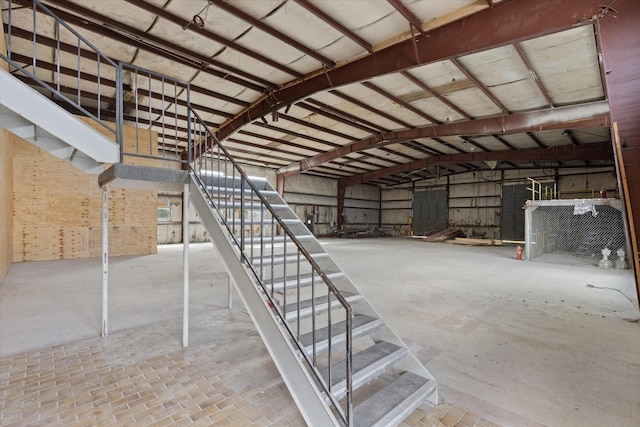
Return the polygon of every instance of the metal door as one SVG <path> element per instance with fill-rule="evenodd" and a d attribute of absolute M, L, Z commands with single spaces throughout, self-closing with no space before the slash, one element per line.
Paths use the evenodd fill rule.
<path fill-rule="evenodd" d="M 510 185 L 502 187 L 501 208 L 501 239 L 506 240 L 514 240 L 523 241 L 525 233 L 525 216 L 523 207 L 527 199 L 527 185 Z"/>
<path fill-rule="evenodd" d="M 413 195 L 413 235 L 423 235 L 428 232 L 438 231 L 446 228 L 448 219 L 448 196 L 447 191 L 443 189 L 431 190 L 416 192 Z"/>

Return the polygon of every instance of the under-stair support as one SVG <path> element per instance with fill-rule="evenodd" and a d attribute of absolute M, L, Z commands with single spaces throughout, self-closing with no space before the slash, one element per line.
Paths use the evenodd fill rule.
<path fill-rule="evenodd" d="M 109 216 L 108 211 L 108 187 L 103 185 L 102 190 L 102 329 L 102 336 L 105 337 L 108 335 L 108 265 L 109 261 L 108 254 L 108 220 Z"/>
<path fill-rule="evenodd" d="M 184 184 L 183 189 L 182 237 L 183 243 L 183 347 L 188 347 L 189 341 L 189 245 L 190 241 L 189 228 L 189 195 L 190 189 L 189 184 Z"/>

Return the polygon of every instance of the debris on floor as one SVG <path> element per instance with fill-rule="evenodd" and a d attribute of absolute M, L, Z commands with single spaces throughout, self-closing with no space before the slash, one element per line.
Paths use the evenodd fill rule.
<path fill-rule="evenodd" d="M 457 237 L 466 237 L 465 233 L 461 229 L 457 228 L 448 228 L 448 229 L 428 235 L 423 236 L 421 240 L 428 242 L 438 242 L 443 241 Z"/>
<path fill-rule="evenodd" d="M 467 238 L 463 238 L 457 237 L 453 240 L 448 240 L 447 243 L 462 245 L 483 246 L 502 246 L 504 241 L 497 239 L 487 239 Z"/>
<path fill-rule="evenodd" d="M 388 237 L 390 230 L 376 227 L 369 229 L 342 229 L 337 232 L 337 236 L 343 238 L 354 238 L 377 237 Z"/>

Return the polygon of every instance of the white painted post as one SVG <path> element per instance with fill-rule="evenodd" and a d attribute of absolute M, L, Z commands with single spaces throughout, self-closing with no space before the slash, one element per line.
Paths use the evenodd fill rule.
<path fill-rule="evenodd" d="M 532 229 L 532 213 L 535 207 L 531 205 L 531 201 L 527 201 L 525 207 L 525 256 L 524 258 L 528 261 L 532 260 L 531 259 L 532 244 L 531 240 L 532 236 L 531 237 Z"/>
<path fill-rule="evenodd" d="M 189 232 L 189 184 L 185 184 L 183 191 L 183 214 L 182 218 L 183 226 L 182 234 L 183 238 L 183 347 L 188 347 L 189 319 L 189 243 L 190 239 Z"/>
<path fill-rule="evenodd" d="M 108 188 L 103 185 L 102 210 L 102 336 L 105 337 L 108 335 Z"/>

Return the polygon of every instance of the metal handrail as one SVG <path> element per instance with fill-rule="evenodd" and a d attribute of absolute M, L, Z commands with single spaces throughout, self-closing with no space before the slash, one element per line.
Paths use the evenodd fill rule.
<path fill-rule="evenodd" d="M 181 145 L 182 140 L 186 139 L 186 149 L 190 151 L 189 117 L 181 117 L 177 112 L 169 113 L 170 108 L 183 101 L 190 110 L 190 83 L 147 69 L 127 63 L 119 62 L 117 72 L 118 83 L 117 88 L 117 98 L 121 105 L 117 119 L 118 130 L 124 129 L 124 109 L 125 105 L 132 109 L 134 115 L 128 118 L 129 126 L 135 130 L 135 146 L 130 148 L 121 145 L 121 163 L 125 156 L 160 159 L 158 160 L 188 164 L 190 159 L 183 159 L 178 149 Z M 124 72 L 131 72 L 131 83 L 130 92 L 132 99 L 124 102 Z M 148 147 L 141 147 L 142 142 L 139 133 L 140 125 L 144 125 L 149 131 Z M 154 125 L 160 128 L 155 153 L 153 149 L 152 129 Z M 146 80 L 147 87 L 143 89 L 137 86 L 140 79 Z M 173 144 L 173 155 L 169 155 L 168 140 Z M 181 129 L 180 122 L 187 121 L 187 129 Z M 158 83 L 161 87 L 153 91 L 152 82 Z M 154 101 L 158 101 L 161 105 L 153 105 Z M 155 121 L 151 116 L 156 116 Z M 181 99 L 186 96 L 186 100 Z M 161 149 L 161 153 L 156 152 Z"/>
<path fill-rule="evenodd" d="M 240 261 L 246 265 L 264 292 L 275 316 L 279 319 L 319 385 L 346 426 L 353 425 L 352 374 L 352 307 L 285 222 L 216 137 L 204 121 L 190 105 L 190 84 L 128 63 L 114 62 L 51 11 L 38 0 L 8 0 L 8 56 L 0 56 L 13 67 L 72 107 L 99 123 L 115 135 L 115 139 L 120 147 L 120 162 L 127 155 L 162 160 L 172 160 L 189 165 L 190 172 L 222 220 L 229 235 L 240 251 Z M 273 285 L 274 281 L 273 267 L 275 227 L 281 229 L 284 240 L 284 257 L 285 307 L 286 303 L 286 266 L 288 241 L 296 246 L 298 289 L 300 289 L 300 261 L 306 261 L 311 268 L 312 316 L 312 355 L 308 354 L 300 339 L 300 292 L 297 297 L 297 308 L 298 320 L 297 331 L 293 331 L 274 297 Z M 228 167 L 230 163 L 233 182 L 238 174 L 241 196 L 240 236 L 236 237 L 233 226 L 227 220 L 226 208 L 220 208 L 214 201 L 215 196 L 209 192 L 197 169 L 197 164 L 192 162 L 197 149 L 201 151 L 198 160 L 201 166 L 202 160 L 213 147 L 218 147 L 218 163 L 224 155 L 225 180 L 229 178 Z M 343 308 L 345 317 L 345 334 L 346 408 L 332 395 L 332 331 L 332 297 Z M 11 43 L 13 3 L 33 6 L 33 50 L 31 71 L 12 59 Z M 36 15 L 39 10 L 54 18 L 56 29 L 56 82 L 50 84 L 38 77 Z M 138 126 L 140 121 L 147 125 L 150 132 L 154 126 L 160 126 L 166 131 L 166 117 L 173 117 L 174 123 L 170 126 L 174 131 L 175 149 L 184 147 L 177 142 L 186 143 L 187 156 L 176 156 L 172 159 L 155 152 L 141 153 L 138 146 Z M 260 274 L 253 263 L 253 243 L 249 254 L 246 249 L 244 227 L 249 223 L 253 224 L 253 214 L 248 222 L 245 217 L 245 189 L 251 192 L 251 211 L 254 206 L 254 201 L 271 214 L 271 245 L 266 247 L 264 231 L 260 231 Z M 316 363 L 315 288 L 317 276 L 327 288 L 328 349 L 328 382 L 323 378 Z M 62 68 L 60 64 L 61 43 L 60 38 L 60 25 L 77 38 L 78 68 L 75 87 L 61 85 L 60 80 Z M 134 100 L 125 101 L 123 74 L 125 70 L 144 75 L 150 80 L 148 90 L 139 92 L 150 100 L 146 106 L 149 120 L 139 120 L 140 106 L 138 88 L 133 89 Z M 81 72 L 81 58 L 87 59 L 87 51 L 96 55 L 97 75 L 94 81 L 97 85 L 97 94 L 85 91 L 81 88 L 82 78 L 87 73 Z M 127 115 L 127 121 L 136 124 L 136 148 L 134 152 L 127 151 L 124 142 L 124 107 L 135 109 L 135 118 Z M 115 126 L 103 120 L 104 117 L 113 117 L 113 112 L 101 112 L 101 103 L 112 98 L 105 97 L 101 89 L 103 85 L 115 91 L 116 99 Z M 271 293 L 263 279 L 264 248 L 270 248 L 272 265 L 271 278 Z M 168 106 L 179 103 L 187 106 L 186 129 L 177 122 L 186 120 L 176 114 L 167 113 Z M 100 64 L 105 64 L 115 69 L 116 81 L 103 77 Z M 161 81 L 162 88 L 159 93 L 151 91 L 151 78 Z M 165 94 L 165 82 L 170 82 L 174 89 L 173 96 Z M 83 105 L 82 99 L 88 97 L 97 101 L 97 106 Z M 161 107 L 151 105 L 153 97 L 160 97 Z M 64 93 L 73 92 L 77 97 L 76 102 Z M 201 131 L 199 145 L 196 145 L 196 131 Z M 160 119 L 152 120 L 152 114 L 160 114 Z M 186 100 L 178 98 L 186 94 Z M 212 144 L 202 144 L 203 140 Z M 232 222 L 236 218 L 233 211 Z M 178 95 L 178 86 L 182 89 Z M 83 48 L 83 43 L 89 50 Z M 218 191 L 218 201 L 221 195 Z"/>
<path fill-rule="evenodd" d="M 236 170 L 240 176 L 241 204 L 244 200 L 244 183 L 248 184 L 252 194 L 256 196 L 260 202 L 271 214 L 272 218 L 304 257 L 312 269 L 311 278 L 312 284 L 316 273 L 322 279 L 329 291 L 329 298 L 332 293 L 345 311 L 346 355 L 346 368 L 347 410 L 343 412 L 341 406 L 331 393 L 331 377 L 329 377 L 328 386 L 318 370 L 315 361 L 315 348 L 310 359 L 298 337 L 300 335 L 293 332 L 289 326 L 283 314 L 278 310 L 273 310 L 281 320 L 291 338 L 309 366 L 311 366 L 313 373 L 347 425 L 351 425 L 352 421 L 352 330 L 351 326 L 352 310 L 350 305 L 295 235 L 270 204 L 223 145 L 218 140 L 195 111 L 190 111 L 196 123 L 205 129 L 205 136 L 211 144 L 204 144 L 200 140 L 199 148 L 205 147 L 209 150 L 216 146 L 221 150 L 225 158 L 233 167 L 232 175 L 234 182 Z M 245 222 L 241 220 L 241 235 L 239 239 L 235 235 L 234 231 L 220 210 L 199 174 L 193 164 L 190 167 L 198 184 L 218 213 L 234 242 L 240 250 L 240 260 L 253 259 L 246 251 L 243 240 Z M 252 263 L 248 262 L 246 264 L 264 291 L 272 307 L 278 307 L 264 282 Z M 204 159 L 206 153 L 202 152 L 197 159 Z M 226 173 L 218 178 L 228 179 L 229 175 Z M 331 372 L 331 361 L 329 356 L 329 372 Z M 286 236 L 285 238 L 285 255 L 286 260 Z M 244 208 L 240 208 L 243 216 L 244 216 Z M 330 317 L 331 310 L 330 306 L 328 312 Z M 312 342 L 315 347 L 315 337 Z M 316 305 L 312 303 L 312 310 Z M 272 226 L 272 239 L 274 231 Z M 271 252 L 273 257 L 273 245 Z"/>
<path fill-rule="evenodd" d="M 54 94 L 66 103 L 97 122 L 115 135 L 116 142 L 118 139 L 118 129 L 101 118 L 100 108 L 97 109 L 97 115 L 93 114 L 86 106 L 82 105 L 81 87 L 80 86 L 82 73 L 80 64 L 83 52 L 88 51 L 82 48 L 82 44 L 86 45 L 95 56 L 95 61 L 97 65 L 97 102 L 99 107 L 102 98 L 100 68 L 103 63 L 117 70 L 117 63 L 102 53 L 90 42 L 55 14 L 38 0 L 7 0 L 9 5 L 7 24 L 7 56 L 0 54 L 0 57 L 16 69 Z M 37 58 L 37 21 L 36 17 L 38 8 L 55 20 L 56 46 L 54 50 L 56 60 L 56 83 L 55 87 L 39 78 L 36 71 L 38 63 Z M 23 5 L 31 4 L 33 12 L 33 29 L 32 34 L 33 50 L 31 66 L 31 71 L 18 63 L 11 58 L 12 48 L 13 2 Z M 77 42 L 78 61 L 76 83 L 77 99 L 75 102 L 61 91 L 60 78 L 60 58 L 61 54 L 60 41 L 60 25 L 76 37 Z M 121 103 L 117 103 L 116 108 L 121 108 Z"/>

